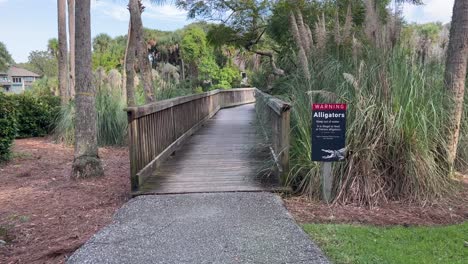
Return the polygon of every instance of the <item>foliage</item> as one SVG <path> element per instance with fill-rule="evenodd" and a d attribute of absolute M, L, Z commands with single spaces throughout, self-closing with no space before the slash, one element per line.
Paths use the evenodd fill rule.
<path fill-rule="evenodd" d="M 207 44 L 206 35 L 202 28 L 196 27 L 191 27 L 185 31 L 181 44 L 182 48 L 181 52 L 184 60 L 188 63 L 194 64 L 198 62 L 206 56 L 209 52 Z"/>
<path fill-rule="evenodd" d="M 116 68 L 120 68 L 124 57 L 126 45 L 126 40 L 118 37 L 114 39 L 106 34 L 98 34 L 93 40 L 93 56 L 92 54 L 93 69 L 102 68 L 108 71 Z"/>
<path fill-rule="evenodd" d="M 468 232 L 468 222 L 461 224 L 449 226 L 423 227 L 405 227 L 401 226 L 389 227 L 366 226 L 337 224 L 308 224 L 304 225 L 304 229 L 318 244 L 328 257 L 335 263 L 399 263 L 403 264 L 416 263 L 466 263 L 468 259 L 468 252 L 463 244 L 466 239 L 466 235 Z"/>
<path fill-rule="evenodd" d="M 227 89 L 240 86 L 241 76 L 240 71 L 236 68 L 232 66 L 226 66 L 220 69 L 219 69 L 217 73 L 215 73 L 214 78 L 217 84 L 215 84 L 215 88 L 218 89 Z"/>
<path fill-rule="evenodd" d="M 459 142 L 457 153 L 457 157 L 456 161 L 455 166 L 457 170 L 463 173 L 468 173 L 468 133 L 465 132 L 468 131 L 468 93 L 465 93 L 464 106 L 464 111 L 463 115 L 462 124 Z"/>
<path fill-rule="evenodd" d="M 125 102 L 123 101 L 119 91 L 114 90 L 109 87 L 104 86 L 99 89 L 96 95 L 97 127 L 98 146 L 119 145 L 124 145 L 126 141 L 127 125 L 127 119 L 126 114 L 123 110 L 125 106 Z M 73 144 L 74 140 L 74 128 L 75 108 L 74 101 L 71 101 L 62 107 L 59 115 L 55 123 L 54 135 L 57 141 L 66 143 L 67 144 Z"/>
<path fill-rule="evenodd" d="M 11 155 L 10 149 L 17 132 L 16 110 L 14 102 L 8 96 L 1 92 L 0 93 L 0 106 L 1 104 L 0 111 L 0 163 L 6 161 L 10 159 Z"/>
<path fill-rule="evenodd" d="M 14 102 L 17 113 L 16 117 L 18 125 L 17 137 L 22 138 L 44 136 L 48 134 L 52 131 L 54 121 L 59 111 L 60 102 L 60 98 L 52 95 L 35 96 L 29 92 L 24 94 L 12 95 L 8 96 Z"/>
<path fill-rule="evenodd" d="M 191 66 L 192 77 L 197 78 L 200 84 L 208 89 L 227 89 L 239 84 L 240 82 L 240 71 L 229 62 L 229 58 L 225 58 L 221 48 L 216 49 L 208 43 L 207 35 L 201 27 L 193 26 L 186 30 L 183 36 L 181 46 L 182 58 Z"/>
<path fill-rule="evenodd" d="M 352 60 L 347 58 L 341 59 L 331 56 L 316 62 L 310 72 L 311 80 L 309 84 L 301 78 L 294 76 L 275 89 L 287 92 L 286 96 L 293 103 L 292 122 L 291 170 L 289 183 L 311 197 L 320 197 L 320 164 L 311 161 L 310 152 L 311 147 L 310 130 L 310 103 L 315 102 L 327 102 L 332 101 L 347 102 L 349 106 L 347 137 L 347 144 L 350 155 L 345 163 L 336 163 L 333 170 L 335 186 L 336 202 L 376 205 L 389 200 L 402 200 L 425 201 L 440 197 L 450 191 L 452 187 L 444 160 L 443 141 L 445 113 L 442 102 L 444 92 L 442 82 L 443 70 L 439 67 L 431 67 L 412 63 L 411 57 L 398 48 L 382 61 L 379 51 L 370 52 L 366 61 L 356 65 Z"/>
<path fill-rule="evenodd" d="M 58 89 L 58 81 L 57 77 L 49 77 L 45 76 L 35 81 L 32 86 L 32 89 L 27 92 L 30 93 L 35 96 L 42 96 L 57 95 L 59 94 Z"/>
<path fill-rule="evenodd" d="M 47 51 L 31 51 L 28 57 L 28 62 L 18 65 L 18 66 L 26 69 L 38 74 L 42 76 L 52 77 L 56 77 L 58 75 L 57 70 L 58 72 L 58 66 L 56 57 L 51 54 Z"/>
<path fill-rule="evenodd" d="M 6 71 L 10 65 L 14 63 L 14 62 L 4 43 L 2 42 L 0 42 L 0 71 Z"/>
<path fill-rule="evenodd" d="M 53 38 L 48 40 L 47 50 L 51 55 L 57 59 L 58 57 L 58 49 L 59 51 L 58 44 L 58 40 L 57 38 Z"/>

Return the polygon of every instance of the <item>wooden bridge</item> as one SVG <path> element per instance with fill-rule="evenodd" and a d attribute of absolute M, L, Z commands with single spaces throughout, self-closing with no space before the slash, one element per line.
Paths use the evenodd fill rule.
<path fill-rule="evenodd" d="M 273 191 L 282 189 L 282 184 L 289 167 L 289 151 L 290 105 L 255 88 L 240 88 L 228 90 L 216 90 L 200 94 L 175 98 L 137 107 L 127 108 L 130 156 L 131 166 L 130 170 L 132 190 L 133 195 L 233 191 Z"/>

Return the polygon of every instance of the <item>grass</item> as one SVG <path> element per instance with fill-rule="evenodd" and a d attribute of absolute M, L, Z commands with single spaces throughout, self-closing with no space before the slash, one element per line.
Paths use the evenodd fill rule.
<path fill-rule="evenodd" d="M 336 202 L 372 206 L 377 206 L 390 200 L 407 200 L 424 203 L 442 197 L 457 187 L 450 179 L 445 154 L 446 127 L 444 122 L 447 118 L 444 108 L 443 69 L 442 65 L 422 65 L 415 63 L 411 53 L 407 53 L 404 48 L 396 48 L 390 53 L 383 55 L 377 51 L 369 50 L 365 59 L 357 63 L 347 57 L 328 56 L 322 59 L 316 59 L 310 69 L 310 81 L 306 81 L 299 75 L 293 75 L 277 86 L 275 92 L 293 104 L 291 115 L 291 168 L 288 180 L 289 185 L 303 194 L 313 198 L 321 198 L 320 181 L 320 164 L 311 160 L 311 112 L 310 107 L 311 103 L 339 102 L 348 104 L 347 133 L 347 145 L 349 155 L 345 162 L 333 164 L 334 185 L 333 194 Z M 465 148 L 466 141 L 461 139 L 460 148 Z"/>
<path fill-rule="evenodd" d="M 447 226 L 423 227 L 406 227 L 400 226 L 388 227 L 365 226 L 342 224 L 306 224 L 302 227 L 322 249 L 332 262 L 336 263 L 377 263 L 381 264 L 390 263 L 400 263 L 404 264 L 419 263 L 468 263 L 468 248 L 464 244 L 468 239 L 468 221 L 462 224 Z"/>

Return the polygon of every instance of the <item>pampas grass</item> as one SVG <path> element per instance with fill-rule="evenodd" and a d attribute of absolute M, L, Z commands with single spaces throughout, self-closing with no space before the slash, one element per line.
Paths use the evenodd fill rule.
<path fill-rule="evenodd" d="M 289 92 L 288 96 L 293 105 L 292 117 L 291 169 L 288 179 L 288 183 L 302 193 L 313 198 L 319 198 L 321 194 L 320 181 L 320 164 L 311 160 L 311 146 L 310 125 L 311 115 L 310 104 L 316 102 L 346 102 L 349 106 L 348 114 L 347 145 L 350 152 L 346 162 L 333 164 L 335 202 L 374 206 L 392 200 L 426 203 L 449 193 L 454 188 L 444 161 L 444 128 L 443 121 L 446 114 L 442 104 L 444 94 L 442 81 L 443 71 L 442 67 L 428 67 L 413 63 L 404 49 L 396 48 L 383 60 L 378 50 L 368 52 L 366 62 L 354 63 L 352 58 L 339 58 L 331 56 L 318 60 L 311 67 L 311 82 L 305 83 L 299 75 L 291 77 L 290 82 L 283 82 Z"/>

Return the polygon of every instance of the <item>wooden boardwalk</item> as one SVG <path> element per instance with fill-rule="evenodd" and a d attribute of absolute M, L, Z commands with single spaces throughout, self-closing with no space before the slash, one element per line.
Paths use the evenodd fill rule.
<path fill-rule="evenodd" d="M 276 190 L 280 186 L 278 178 L 265 172 L 272 168 L 266 166 L 271 165 L 269 148 L 262 144 L 262 139 L 256 131 L 256 116 L 254 103 L 220 110 L 215 116 L 210 119 L 193 135 L 169 158 L 158 168 L 156 172 L 145 181 L 139 190 L 139 194 L 160 194 L 183 193 L 210 192 L 251 191 Z"/>

